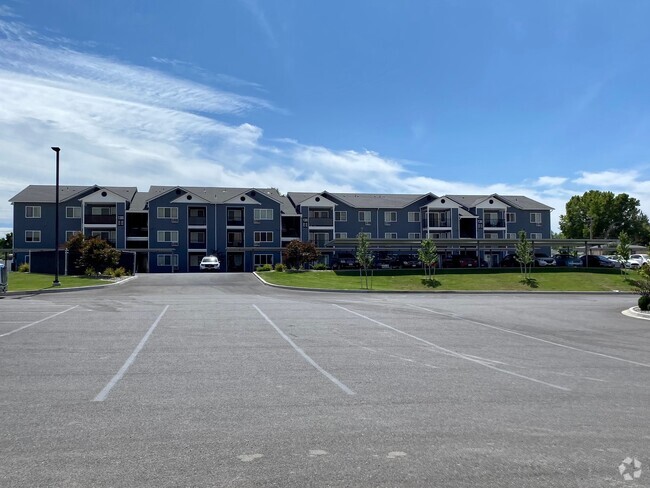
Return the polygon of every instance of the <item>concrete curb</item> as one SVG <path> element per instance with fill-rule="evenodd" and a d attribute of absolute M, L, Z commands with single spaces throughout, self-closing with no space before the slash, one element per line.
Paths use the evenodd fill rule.
<path fill-rule="evenodd" d="M 650 312 L 645 312 L 640 310 L 638 306 L 636 306 L 622 311 L 622 314 L 633 318 L 645 320 L 650 320 Z"/>
<path fill-rule="evenodd" d="M 7 292 L 3 297 L 13 297 L 26 296 L 57 293 L 70 292 L 99 289 L 122 284 L 137 278 L 137 274 L 116 282 L 80 287 L 54 288 L 39 290 L 11 291 Z"/>

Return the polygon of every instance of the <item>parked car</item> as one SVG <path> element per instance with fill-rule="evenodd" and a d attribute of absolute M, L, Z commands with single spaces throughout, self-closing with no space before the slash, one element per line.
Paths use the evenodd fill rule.
<path fill-rule="evenodd" d="M 612 268 L 616 265 L 610 260 L 603 256 L 599 255 L 584 255 L 580 257 L 584 267 L 603 267 Z"/>
<path fill-rule="evenodd" d="M 451 255 L 453 256 L 448 256 L 443 259 L 443 268 L 475 268 L 479 266 L 479 263 L 476 257 L 465 255 Z"/>
<path fill-rule="evenodd" d="M 500 265 L 502 267 L 520 267 L 520 263 L 517 259 L 515 254 L 508 254 L 501 260 Z"/>
<path fill-rule="evenodd" d="M 336 270 L 341 269 L 354 269 L 359 268 L 359 264 L 354 255 L 347 253 L 343 253 L 333 260 L 332 265 L 332 269 Z"/>
<path fill-rule="evenodd" d="M 539 267 L 556 266 L 556 262 L 554 258 L 551 257 L 546 254 L 540 253 L 535 253 L 534 256 L 534 265 Z"/>
<path fill-rule="evenodd" d="M 418 268 L 422 267 L 422 263 L 418 259 L 417 255 L 412 255 L 399 255 L 392 258 L 390 265 L 391 268 Z"/>
<path fill-rule="evenodd" d="M 220 262 L 217 256 L 206 256 L 201 259 L 200 265 L 200 271 L 218 271 L 220 268 Z"/>
<path fill-rule="evenodd" d="M 626 267 L 633 268 L 631 269 L 636 269 L 640 268 L 644 264 L 650 264 L 650 256 L 647 254 L 632 254 L 626 264 Z"/>
<path fill-rule="evenodd" d="M 553 256 L 556 262 L 556 266 L 563 267 L 582 267 L 583 265 L 581 259 L 575 256 L 568 254 L 557 254 Z"/>
<path fill-rule="evenodd" d="M 613 263 L 615 268 L 619 268 L 624 267 L 624 264 L 620 257 L 616 255 L 604 255 L 603 257 L 607 258 L 609 260 Z"/>

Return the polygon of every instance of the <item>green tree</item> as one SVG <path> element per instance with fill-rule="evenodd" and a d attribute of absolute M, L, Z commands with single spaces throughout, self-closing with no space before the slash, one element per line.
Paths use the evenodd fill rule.
<path fill-rule="evenodd" d="M 423 263 L 425 270 L 425 279 L 432 280 L 432 277 L 435 273 L 435 266 L 438 261 L 437 245 L 429 238 L 423 240 L 420 248 L 418 251 L 418 256 L 419 260 Z"/>
<path fill-rule="evenodd" d="M 310 263 L 318 259 L 320 255 L 319 251 L 315 247 L 314 243 L 300 241 L 302 240 L 295 239 L 288 244 L 284 252 L 284 261 L 287 266 L 295 268 L 301 267 L 303 268 Z"/>
<path fill-rule="evenodd" d="M 619 235 L 619 243 L 616 249 L 616 255 L 617 259 L 621 265 L 621 274 L 624 274 L 625 270 L 625 263 L 629 260 L 631 252 L 630 245 L 630 241 L 627 233 L 623 231 Z"/>
<path fill-rule="evenodd" d="M 365 277 L 365 288 L 369 290 L 369 285 L 368 272 L 372 265 L 374 260 L 374 256 L 370 249 L 370 246 L 368 238 L 365 233 L 359 233 L 357 236 L 358 240 L 358 244 L 355 257 L 360 266 L 360 271 Z"/>
<path fill-rule="evenodd" d="M 516 259 L 520 264 L 520 269 L 523 276 L 523 280 L 527 281 L 527 282 L 531 280 L 531 270 L 534 257 L 532 245 L 526 237 L 526 232 L 522 230 L 518 232 L 519 239 L 515 247 L 515 255 Z"/>
<path fill-rule="evenodd" d="M 108 268 L 113 268 L 118 265 L 121 254 L 121 252 L 99 237 L 85 238 L 81 250 L 81 255 L 79 259 L 79 265 L 84 269 L 90 269 L 98 273 L 104 272 Z"/>
<path fill-rule="evenodd" d="M 575 195 L 566 203 L 566 213 L 560 217 L 560 229 L 566 238 L 573 239 L 602 238 L 606 239 L 624 232 L 627 233 L 632 242 L 647 244 L 650 240 L 650 224 L 646 215 L 640 211 L 640 201 L 624 193 L 616 195 L 614 193 L 594 190 L 586 191 L 582 196 Z"/>
<path fill-rule="evenodd" d="M 9 250 L 13 248 L 13 232 L 12 234 L 11 232 L 6 234 L 5 238 L 0 238 L 0 249 L 5 249 Z"/>

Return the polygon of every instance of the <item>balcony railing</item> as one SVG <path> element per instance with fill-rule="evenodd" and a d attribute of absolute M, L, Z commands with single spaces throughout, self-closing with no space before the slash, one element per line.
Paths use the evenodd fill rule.
<path fill-rule="evenodd" d="M 324 247 L 328 241 L 327 239 L 313 239 L 309 242 L 311 242 L 317 247 Z"/>
<path fill-rule="evenodd" d="M 504 219 L 486 219 L 484 222 L 484 227 L 489 228 L 504 228 L 506 227 L 506 223 Z"/>
<path fill-rule="evenodd" d="M 116 225 L 116 215 L 85 215 L 84 220 L 84 224 L 111 224 Z"/>
<path fill-rule="evenodd" d="M 242 219 L 228 219 L 227 222 L 227 226 L 244 226 L 244 220 Z"/>
<path fill-rule="evenodd" d="M 312 226 L 333 226 L 333 218 L 309 218 L 309 225 Z"/>
<path fill-rule="evenodd" d="M 206 226 L 207 221 L 207 217 L 189 217 L 188 220 L 188 225 L 193 226 Z"/>
<path fill-rule="evenodd" d="M 244 247 L 244 243 L 243 239 L 229 239 L 227 242 L 227 246 L 230 247 Z"/>

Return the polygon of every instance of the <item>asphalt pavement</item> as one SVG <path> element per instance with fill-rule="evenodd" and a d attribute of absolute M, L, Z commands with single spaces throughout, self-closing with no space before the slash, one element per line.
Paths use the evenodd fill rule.
<path fill-rule="evenodd" d="M 650 485 L 650 323 L 620 313 L 636 303 L 634 295 L 331 293 L 286 290 L 265 286 L 250 274 L 209 274 L 142 275 L 127 283 L 101 289 L 5 298 L 0 301 L 0 483 L 1 487 L 640 487 Z"/>

